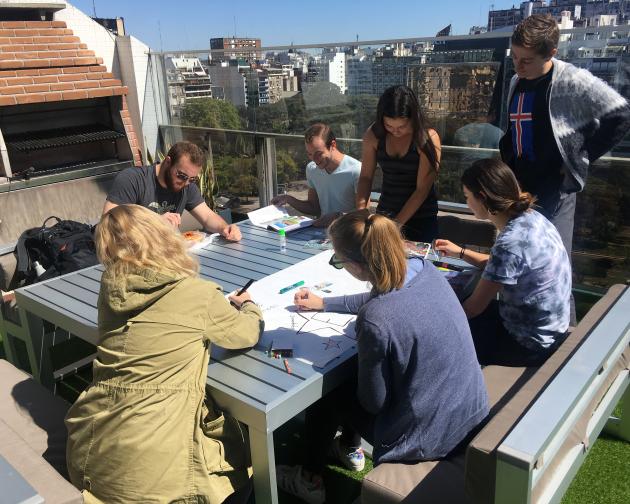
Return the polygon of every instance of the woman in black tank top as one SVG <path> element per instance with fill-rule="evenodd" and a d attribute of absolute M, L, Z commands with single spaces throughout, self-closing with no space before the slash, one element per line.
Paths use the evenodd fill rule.
<path fill-rule="evenodd" d="M 383 174 L 382 190 L 377 211 L 392 218 L 400 224 L 405 238 L 415 241 L 432 242 L 437 236 L 437 198 L 434 186 L 440 159 L 441 144 L 437 132 L 428 128 L 414 92 L 407 86 L 399 85 L 388 88 L 379 99 L 377 110 L 377 119 L 363 135 L 363 146 L 362 167 L 357 192 L 358 208 L 364 208 L 368 206 L 374 173 L 377 164 L 381 167 Z"/>

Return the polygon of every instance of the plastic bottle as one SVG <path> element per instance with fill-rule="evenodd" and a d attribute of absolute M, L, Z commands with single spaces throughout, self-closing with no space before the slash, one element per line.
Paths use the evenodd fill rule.
<path fill-rule="evenodd" d="M 33 266 L 35 271 L 38 278 L 43 275 L 46 271 L 42 265 L 37 261 L 34 261 Z"/>
<path fill-rule="evenodd" d="M 287 243 L 286 238 L 286 233 L 284 229 L 280 229 L 279 231 L 278 229 L 278 234 L 280 247 L 280 251 L 284 253 L 286 252 L 286 247 Z"/>

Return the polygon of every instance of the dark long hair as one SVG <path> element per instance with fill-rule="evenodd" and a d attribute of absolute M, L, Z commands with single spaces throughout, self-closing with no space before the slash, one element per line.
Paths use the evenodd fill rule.
<path fill-rule="evenodd" d="M 375 122 L 372 127 L 372 131 L 378 139 L 386 138 L 387 132 L 384 125 L 384 117 L 395 118 L 406 118 L 410 120 L 413 128 L 413 137 L 421 151 L 426 155 L 430 163 L 431 168 L 437 171 L 439 164 L 436 149 L 428 133 L 428 127 L 427 122 L 421 110 L 417 97 L 412 89 L 404 85 L 396 85 L 386 89 L 379 99 L 377 107 L 377 117 Z"/>
<path fill-rule="evenodd" d="M 513 172 L 507 165 L 497 158 L 488 158 L 475 161 L 462 175 L 461 182 L 475 197 L 483 201 L 486 208 L 492 213 L 507 211 L 510 217 L 517 217 L 532 207 L 536 200 L 534 196 L 527 192 L 521 192 L 518 182 Z"/>

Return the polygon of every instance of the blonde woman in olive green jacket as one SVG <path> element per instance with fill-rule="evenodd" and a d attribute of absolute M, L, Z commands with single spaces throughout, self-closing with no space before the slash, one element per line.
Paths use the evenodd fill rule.
<path fill-rule="evenodd" d="M 231 349 L 250 347 L 256 343 L 263 328 L 262 313 L 246 293 L 232 299 L 240 309 L 231 307 L 217 284 L 197 278 L 198 264 L 187 254 L 185 242 L 157 214 L 136 205 L 121 205 L 104 215 L 96 231 L 97 254 L 105 267 L 98 304 L 99 347 L 91 385 L 69 410 L 66 420 L 68 431 L 67 460 L 71 481 L 82 491 L 86 503 L 222 503 L 235 491 L 248 485 L 251 473 L 246 435 L 234 419 L 215 412 L 205 395 L 207 369 L 212 343 Z"/>

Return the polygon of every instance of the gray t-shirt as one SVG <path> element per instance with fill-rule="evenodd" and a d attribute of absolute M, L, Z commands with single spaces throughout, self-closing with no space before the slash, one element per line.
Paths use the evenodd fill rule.
<path fill-rule="evenodd" d="M 189 211 L 204 202 L 197 184 L 188 184 L 180 192 L 174 192 L 162 187 L 159 183 L 156 174 L 155 166 L 145 166 L 143 167 L 130 167 L 120 172 L 116 177 L 106 200 L 118 205 L 127 204 L 137 204 L 154 211 L 161 215 L 168 212 L 182 214 L 185 209 Z"/>
<path fill-rule="evenodd" d="M 523 345 L 534 350 L 548 347 L 569 328 L 569 304 L 572 282 L 571 267 L 567 253 L 556 228 L 543 216 L 535 210 L 530 210 L 517 217 L 510 220 L 498 236 L 491 250 L 488 262 L 481 278 L 502 284 L 503 288 L 500 297 L 499 310 L 505 329 Z"/>
<path fill-rule="evenodd" d="M 314 162 L 309 163 L 306 168 L 306 176 L 309 187 L 313 188 L 317 193 L 322 216 L 334 212 L 348 212 L 354 210 L 356 206 L 356 200 L 355 196 L 359 177 L 361 170 L 361 162 L 345 154 L 340 164 L 330 175 L 323 169 L 318 168 Z"/>

